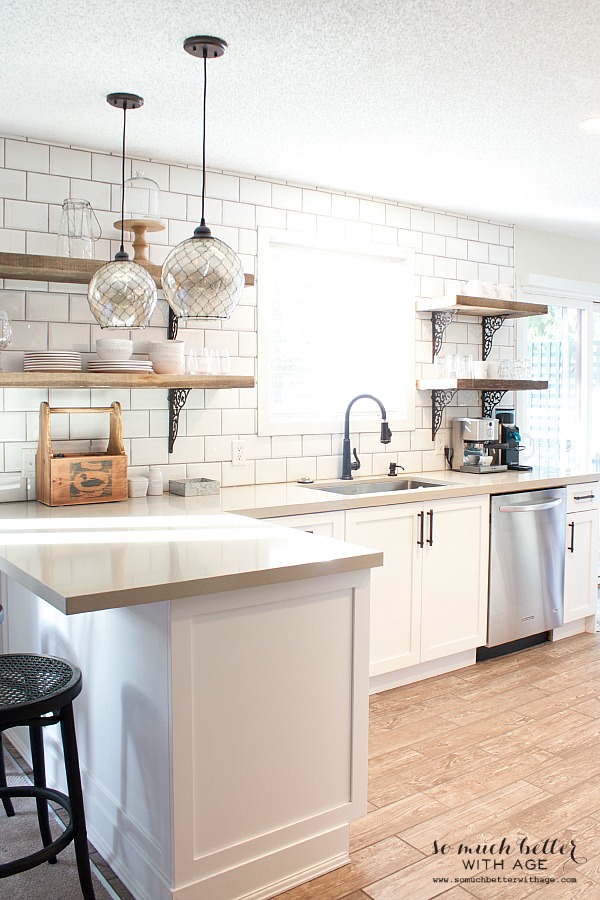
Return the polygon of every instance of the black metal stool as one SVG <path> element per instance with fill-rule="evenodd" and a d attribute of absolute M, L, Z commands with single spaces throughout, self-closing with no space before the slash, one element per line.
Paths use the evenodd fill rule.
<path fill-rule="evenodd" d="M 56 855 L 73 840 L 82 895 L 86 900 L 95 900 L 88 852 L 86 827 L 72 704 L 73 699 L 82 691 L 82 671 L 64 659 L 36 654 L 0 654 L 0 794 L 7 816 L 14 816 L 14 809 L 10 798 L 21 797 L 35 798 L 39 825 L 43 848 L 29 855 L 0 865 L 0 879 L 32 868 L 45 862 L 56 863 Z M 20 725 L 29 727 L 34 785 L 7 787 L 1 738 L 3 730 Z M 68 794 L 47 788 L 46 783 L 42 728 L 55 723 L 60 723 Z M 49 823 L 48 804 L 50 800 L 64 808 L 69 816 L 69 823 L 57 839 L 52 841 Z"/>

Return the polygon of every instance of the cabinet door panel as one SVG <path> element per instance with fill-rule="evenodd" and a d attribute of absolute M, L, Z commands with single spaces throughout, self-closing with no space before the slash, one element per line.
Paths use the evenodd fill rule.
<path fill-rule="evenodd" d="M 595 614 L 597 594 L 598 538 L 598 509 L 567 514 L 567 549 L 565 561 L 565 593 L 564 624 Z M 572 543 L 573 552 L 569 549 Z"/>
<path fill-rule="evenodd" d="M 419 525 L 418 512 L 422 509 L 420 503 L 346 511 L 346 540 L 382 551 L 384 555 L 383 567 L 371 569 L 371 599 L 370 676 L 382 674 L 419 662 L 420 602 L 420 549 L 416 547 Z"/>
<path fill-rule="evenodd" d="M 424 503 L 427 524 L 430 519 L 428 512 L 433 510 L 433 546 L 426 543 L 423 555 L 421 630 L 421 661 L 440 658 L 485 644 L 487 627 L 487 592 L 489 545 L 489 497 L 474 497 Z M 429 537 L 429 523 L 426 529 L 426 537 Z"/>

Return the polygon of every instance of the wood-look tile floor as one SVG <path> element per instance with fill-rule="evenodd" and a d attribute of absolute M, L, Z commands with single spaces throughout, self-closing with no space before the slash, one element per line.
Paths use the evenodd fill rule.
<path fill-rule="evenodd" d="M 583 634 L 372 696 L 370 710 L 369 814 L 351 825 L 351 863 L 277 896 L 279 900 L 425 900 L 441 896 L 446 900 L 520 900 L 527 897 L 536 900 L 600 900 L 600 635 Z"/>

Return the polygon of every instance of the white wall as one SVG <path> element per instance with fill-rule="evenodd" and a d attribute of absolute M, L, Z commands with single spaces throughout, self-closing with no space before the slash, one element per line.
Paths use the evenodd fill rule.
<path fill-rule="evenodd" d="M 588 241 L 569 236 L 532 230 L 515 226 L 515 262 L 516 284 L 523 287 L 528 285 L 532 276 L 545 276 L 580 282 L 600 284 L 600 245 L 596 242 Z"/>
<path fill-rule="evenodd" d="M 164 466 L 166 477 L 215 477 L 224 485 L 294 480 L 310 472 L 320 478 L 340 476 L 343 409 L 334 434 L 314 436 L 256 437 L 256 389 L 192 391 L 180 417 L 179 434 L 172 456 L 167 451 L 168 415 L 166 390 L 5 390 L 0 392 L 0 473 L 21 471 L 21 448 L 37 446 L 39 403 L 47 398 L 52 406 L 106 405 L 119 399 L 124 411 L 124 440 L 131 467 L 142 472 L 150 463 Z M 257 227 L 262 225 L 413 247 L 416 252 L 415 297 L 443 295 L 445 279 L 476 279 L 513 284 L 513 228 L 456 215 L 232 173 L 210 171 L 207 180 L 206 218 L 215 236 L 222 238 L 240 255 L 246 272 L 256 272 Z M 0 143 L 0 251 L 56 255 L 56 238 L 63 199 L 69 196 L 90 200 L 103 227 L 103 237 L 96 245 L 96 259 L 110 259 L 119 245 L 113 223 L 118 219 L 120 196 L 120 157 L 6 136 Z M 0 285 L 0 307 L 10 311 L 15 333 L 11 348 L 2 354 L 2 366 L 8 370 L 21 370 L 25 349 L 78 349 L 88 359 L 101 332 L 88 308 L 85 286 L 4 280 Z M 151 261 L 161 264 L 170 247 L 189 235 L 199 220 L 201 179 L 196 168 L 133 160 L 128 169 L 142 169 L 160 185 L 164 232 L 149 236 Z M 441 468 L 444 457 L 435 453 L 431 435 L 430 395 L 417 393 L 416 429 L 396 434 L 386 450 L 372 433 L 360 435 L 361 474 L 382 474 L 394 460 L 410 471 Z M 255 288 L 246 288 L 241 303 L 228 322 L 190 322 L 179 327 L 187 346 L 228 347 L 234 374 L 256 374 L 256 304 L 261 294 L 259 280 Z M 52 417 L 53 439 L 84 441 L 80 448 L 87 450 L 89 440 L 107 435 L 107 417 Z M 444 353 L 470 352 L 481 359 L 479 320 L 461 317 L 448 328 Z M 161 300 L 148 329 L 131 333 L 138 354 L 145 354 L 148 340 L 164 339 L 167 319 L 166 302 Z M 428 316 L 418 316 L 415 378 L 431 359 L 431 330 Z M 507 323 L 496 335 L 493 357 L 513 355 L 513 327 Z M 246 440 L 248 464 L 243 467 L 231 467 L 231 439 Z M 478 394 L 461 394 L 458 400 L 478 415 Z"/>

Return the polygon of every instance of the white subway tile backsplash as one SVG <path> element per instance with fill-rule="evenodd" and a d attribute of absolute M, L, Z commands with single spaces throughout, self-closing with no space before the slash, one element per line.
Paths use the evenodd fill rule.
<path fill-rule="evenodd" d="M 346 220 L 358 220 L 360 213 L 360 206 L 358 198 L 344 195 L 333 194 L 331 212 L 332 216 Z"/>
<path fill-rule="evenodd" d="M 4 220 L 4 224 L 6 228 L 26 230 L 27 231 L 48 231 L 48 208 L 46 204 L 19 200 L 5 199 Z"/>
<path fill-rule="evenodd" d="M 156 463 L 176 477 L 215 477 L 225 485 L 261 483 L 305 477 L 338 478 L 341 468 L 341 424 L 332 421 L 332 432 L 324 435 L 257 436 L 256 431 L 257 388 L 192 390 L 181 413 L 175 453 L 169 456 L 167 390 L 124 389 L 0 391 L 0 411 L 21 417 L 8 440 L 0 433 L 0 468 L 20 470 L 20 450 L 24 441 L 36 442 L 40 397 L 55 406 L 108 406 L 114 399 L 122 403 L 125 445 L 134 472 Z M 208 172 L 205 216 L 213 232 L 239 254 L 246 273 L 256 273 L 257 228 L 261 226 L 414 249 L 416 253 L 415 295 L 440 297 L 449 279 L 513 282 L 513 227 L 378 200 L 231 173 Z M 90 201 L 103 227 L 103 237 L 95 246 L 95 258 L 109 258 L 118 248 L 119 235 L 114 226 L 120 208 L 120 161 L 119 156 L 10 138 L 0 142 L 0 249 L 54 254 L 63 199 L 74 194 Z M 87 360 L 93 356 L 96 338 L 103 334 L 89 310 L 86 286 L 5 280 L 0 302 L 13 316 L 14 339 L 10 349 L 2 353 L 2 366 L 10 372 L 21 369 L 24 349 L 82 349 Z M 201 216 L 201 169 L 136 160 L 128 163 L 126 177 L 139 168 L 160 184 L 164 231 L 150 237 L 150 259 L 160 265 L 173 244 L 190 237 Z M 228 347 L 232 374 L 255 374 L 257 353 L 256 310 L 258 287 L 247 288 L 230 320 L 180 322 L 179 338 L 189 347 Z M 361 474 L 385 474 L 392 459 L 411 469 L 439 467 L 442 460 L 431 442 L 431 396 L 426 392 L 417 393 L 414 432 L 395 430 L 392 442 L 384 451 L 376 434 L 364 433 L 353 436 L 363 455 Z M 448 327 L 443 352 L 469 352 L 480 357 L 480 324 L 466 316 Z M 53 417 L 53 432 L 59 440 L 105 433 L 108 417 L 82 416 L 70 428 L 67 416 Z M 123 333 L 134 340 L 136 359 L 146 354 L 149 340 L 164 340 L 169 306 L 161 299 L 148 330 Z M 417 316 L 416 372 L 431 359 L 431 325 L 429 317 Z M 514 328 L 504 325 L 496 335 L 494 353 L 507 359 L 513 354 Z M 247 466 L 231 466 L 231 440 L 246 440 Z M 450 416 L 472 409 L 478 415 L 478 395 L 469 407 L 467 394 L 451 403 Z M 131 252 L 131 235 L 126 234 L 126 249 Z"/>
<path fill-rule="evenodd" d="M 117 184 L 121 184 L 121 160 L 118 156 L 114 156 L 106 154 L 92 153 L 92 158 L 91 162 L 92 166 L 92 179 L 97 182 L 103 182 Z M 128 164 L 129 171 L 126 170 L 126 177 L 130 177 L 130 164 Z"/>
<path fill-rule="evenodd" d="M 26 199 L 26 195 L 27 173 L 23 171 L 7 169 L 0 169 L 0 197 L 7 198 L 22 199 Z"/>
<path fill-rule="evenodd" d="M 489 249 L 487 244 L 476 241 L 468 241 L 468 259 L 472 261 L 487 263 L 489 256 Z"/>
<path fill-rule="evenodd" d="M 313 214 L 290 211 L 287 214 L 287 226 L 288 230 L 292 231 L 312 234 L 316 233 L 317 223 L 317 217 Z"/>
<path fill-rule="evenodd" d="M 446 238 L 442 235 L 437 235 L 425 233 L 423 236 L 423 241 L 422 245 L 423 253 L 435 256 L 444 256 L 446 253 Z"/>
<path fill-rule="evenodd" d="M 241 203 L 252 204 L 269 207 L 271 204 L 271 184 L 268 182 L 247 178 L 240 178 L 239 186 L 240 194 L 239 198 Z"/>
<path fill-rule="evenodd" d="M 26 417 L 25 412 L 19 412 L 5 411 L 0 413 L 0 434 L 4 442 L 21 441 L 26 441 Z"/>
<path fill-rule="evenodd" d="M 385 225 L 386 219 L 386 207 L 384 203 L 365 199 L 359 199 L 359 220 L 377 225 Z"/>
<path fill-rule="evenodd" d="M 478 240 L 479 232 L 478 222 L 474 220 L 469 219 L 457 218 L 457 237 L 469 240 Z"/>
<path fill-rule="evenodd" d="M 237 228 L 254 229 L 256 226 L 256 215 L 255 206 L 249 204 L 239 203 L 224 200 L 222 206 L 222 224 L 226 226 L 232 226 Z"/>
<path fill-rule="evenodd" d="M 50 174 L 67 176 L 85 179 L 91 179 L 92 164 L 91 163 L 91 153 L 84 151 L 55 146 L 50 146 Z"/>
<path fill-rule="evenodd" d="M 20 170 L 49 173 L 50 157 L 50 147 L 44 144 L 6 139 L 5 144 L 5 163 L 6 167 Z"/>
<path fill-rule="evenodd" d="M 302 212 L 326 216 L 331 215 L 332 202 L 330 193 L 323 191 L 305 190 L 302 191 Z"/>
<path fill-rule="evenodd" d="M 417 231 L 430 233 L 434 233 L 435 229 L 435 217 L 434 213 L 425 210 L 411 209 L 411 229 Z"/>
<path fill-rule="evenodd" d="M 251 409 L 224 409 L 222 412 L 222 433 L 232 435 L 256 434 L 256 417 L 255 410 Z"/>
<path fill-rule="evenodd" d="M 212 198 L 223 200 L 235 201 L 239 201 L 240 197 L 240 177 L 207 171 L 206 178 L 206 196 Z M 201 179 L 200 172 L 197 172 L 195 186 L 188 193 L 201 195 Z"/>
<path fill-rule="evenodd" d="M 273 207 L 294 211 L 302 211 L 302 189 L 287 185 L 277 184 L 272 184 L 272 203 Z"/>
<path fill-rule="evenodd" d="M 410 229 L 410 209 L 406 207 L 396 206 L 387 203 L 385 207 L 386 215 L 386 225 L 397 228 Z"/>
<path fill-rule="evenodd" d="M 257 484 L 264 483 L 270 483 L 285 482 L 287 479 L 287 474 L 286 459 L 259 459 L 255 461 L 255 480 Z"/>
<path fill-rule="evenodd" d="M 27 318 L 34 321 L 65 322 L 69 321 L 69 297 L 67 294 L 27 292 L 26 307 Z"/>

